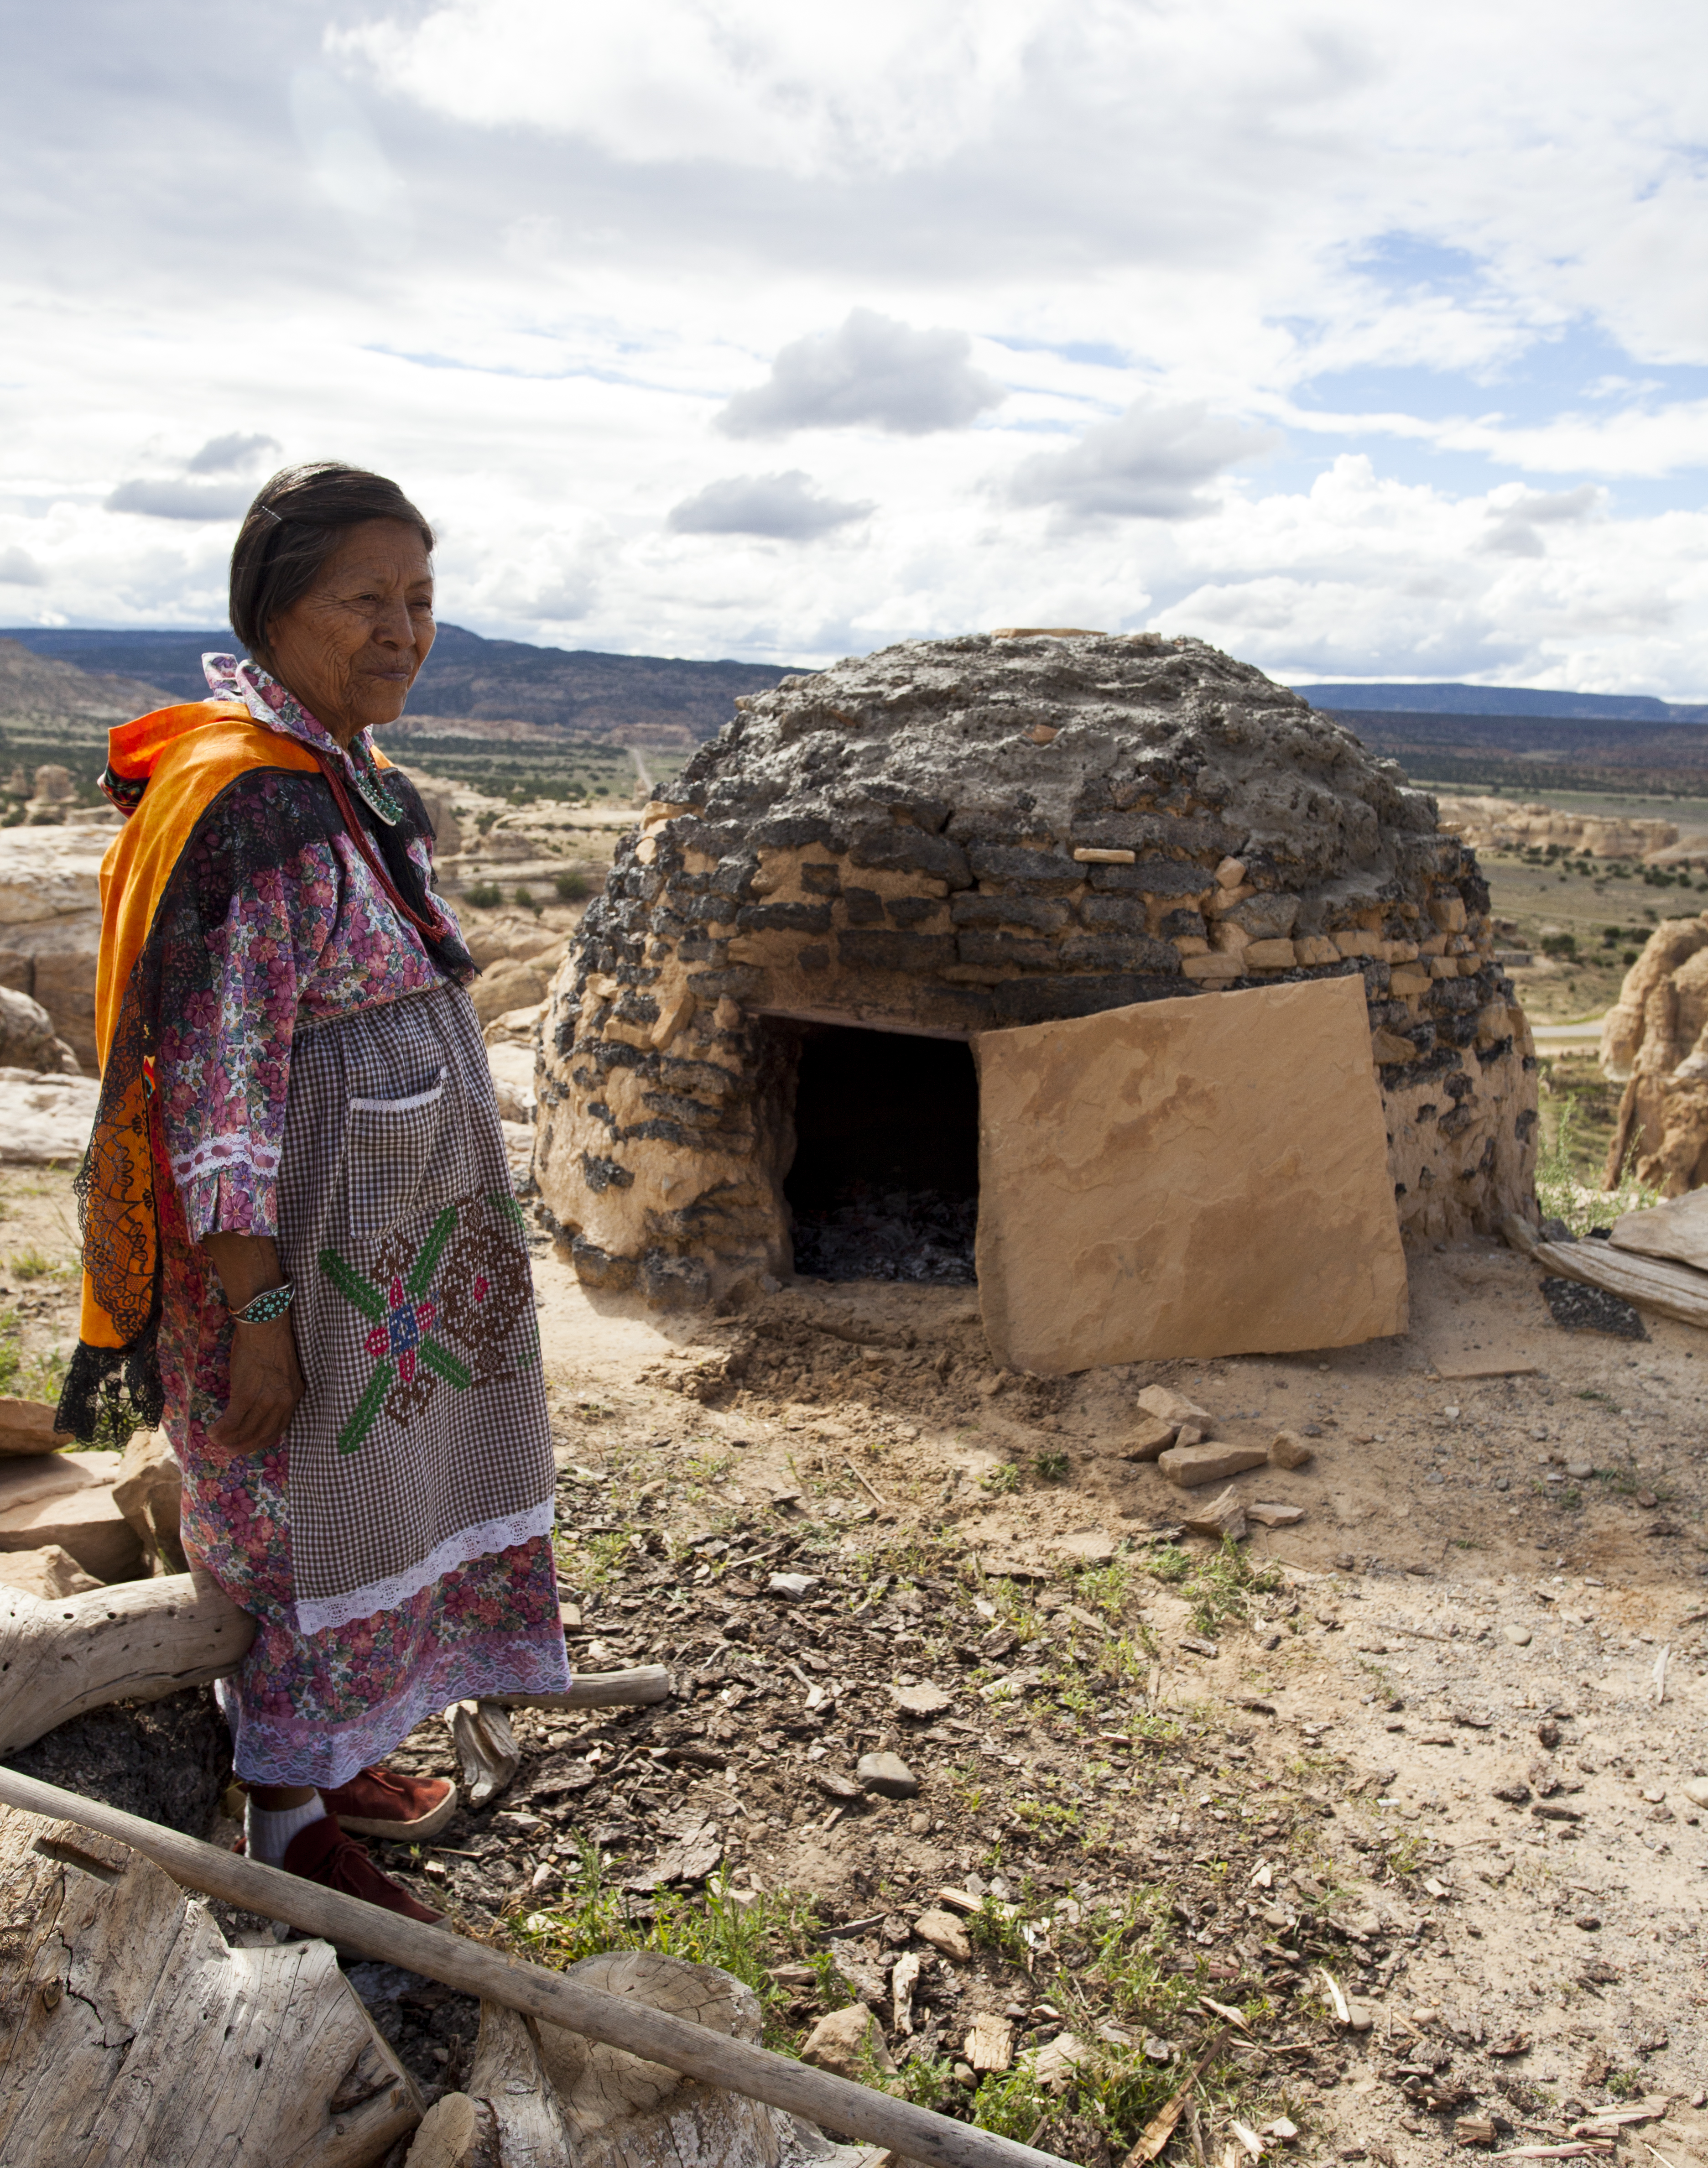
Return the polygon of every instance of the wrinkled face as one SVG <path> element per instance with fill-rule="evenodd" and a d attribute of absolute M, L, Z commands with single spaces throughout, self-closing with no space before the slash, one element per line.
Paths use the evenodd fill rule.
<path fill-rule="evenodd" d="M 359 731 L 395 721 L 404 709 L 408 691 L 435 638 L 432 562 L 417 530 L 404 522 L 381 518 L 351 528 L 327 560 L 310 591 L 267 628 L 273 674 L 342 742 L 347 745 Z"/>

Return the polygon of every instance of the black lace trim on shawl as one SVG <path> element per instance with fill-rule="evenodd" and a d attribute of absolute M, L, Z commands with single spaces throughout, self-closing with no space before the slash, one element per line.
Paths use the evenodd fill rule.
<path fill-rule="evenodd" d="M 59 1404 L 56 1428 L 88 1443 L 98 1435 L 103 1414 L 151 1427 L 159 1424 L 165 1408 L 156 1347 L 161 1313 L 161 1251 L 150 1133 L 151 1083 L 146 1081 L 164 1017 L 190 1015 L 214 986 L 220 951 L 212 937 L 225 925 L 233 898 L 316 843 L 328 843 L 345 829 L 330 789 L 322 775 L 271 768 L 247 772 L 220 793 L 199 820 L 167 881 L 123 998 L 88 1151 L 76 1181 L 84 1240 L 83 1262 L 97 1299 L 124 1341 L 117 1349 L 78 1342 Z M 358 804 L 357 815 L 399 891 L 423 917 L 433 915 L 427 885 L 406 845 L 432 832 L 418 792 L 393 768 L 385 779 L 405 812 L 396 827 L 383 826 Z M 463 983 L 477 974 L 459 937 L 423 943 L 439 971 Z"/>

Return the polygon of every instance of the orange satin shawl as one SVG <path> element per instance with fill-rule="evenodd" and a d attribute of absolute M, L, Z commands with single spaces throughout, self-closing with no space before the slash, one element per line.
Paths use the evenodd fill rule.
<path fill-rule="evenodd" d="M 319 773 L 321 765 L 309 751 L 289 736 L 257 723 L 240 702 L 209 700 L 157 709 L 109 731 L 109 769 L 119 782 L 146 783 L 142 797 L 103 859 L 100 877 L 102 923 L 96 996 L 97 1057 L 104 1075 L 125 993 L 168 882 L 199 822 L 220 793 L 247 773 L 266 768 Z M 128 1245 L 135 1254 L 132 1278 L 151 1278 L 159 1248 L 150 1153 L 129 1155 L 122 1196 L 89 1194 L 85 1241 Z M 96 1124 L 141 1140 L 147 1135 L 147 1080 L 141 1070 L 126 1081 L 123 1101 L 110 1106 L 104 1094 Z M 125 1340 L 96 1299 L 88 1270 L 82 1277 L 80 1338 L 92 1347 L 118 1348 Z"/>

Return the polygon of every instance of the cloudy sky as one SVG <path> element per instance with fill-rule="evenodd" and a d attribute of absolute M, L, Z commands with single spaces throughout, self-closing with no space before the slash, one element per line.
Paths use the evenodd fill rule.
<path fill-rule="evenodd" d="M 1708 13 L 1695 0 L 871 0 L 839 9 L 761 0 L 82 0 L 9 11 L 0 98 L 0 624 L 216 624 L 235 517 L 257 480 L 283 460 L 339 455 L 395 473 L 441 528 L 441 615 L 480 630 L 576 647 L 814 662 L 902 638 L 1022 623 L 1196 632 L 1285 678 L 1453 678 L 1708 698 Z"/>

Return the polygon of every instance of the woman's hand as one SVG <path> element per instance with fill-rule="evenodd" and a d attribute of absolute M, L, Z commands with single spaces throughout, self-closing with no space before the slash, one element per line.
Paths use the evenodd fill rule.
<path fill-rule="evenodd" d="M 294 1343 L 290 1311 L 263 1325 L 234 1324 L 230 1365 L 230 1396 L 225 1413 L 205 1431 L 207 1441 L 220 1462 L 264 1451 L 281 1437 L 305 1390 Z M 226 1233 L 209 1235 L 203 1242 L 231 1307 L 241 1310 L 257 1294 L 284 1283 L 276 1245 L 271 1239 Z"/>

